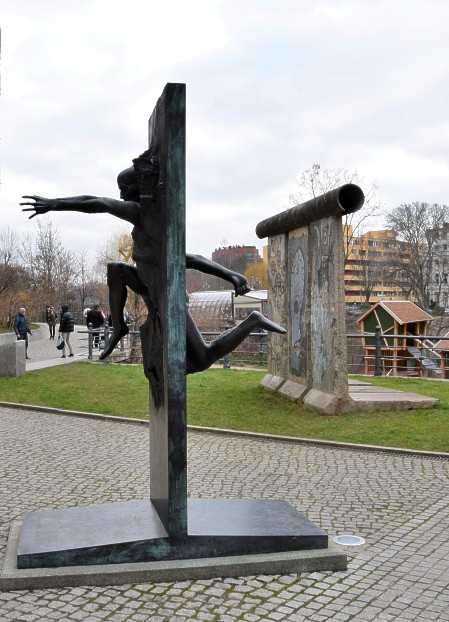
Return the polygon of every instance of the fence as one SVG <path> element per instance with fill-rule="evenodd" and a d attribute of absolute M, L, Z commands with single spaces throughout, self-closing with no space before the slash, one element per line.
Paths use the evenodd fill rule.
<path fill-rule="evenodd" d="M 93 328 L 90 323 L 85 330 L 77 330 L 78 334 L 87 335 L 79 339 L 81 343 L 80 350 L 87 350 L 87 358 L 91 360 L 95 359 L 108 344 L 112 334 L 112 327 L 107 325 L 99 328 Z M 121 359 L 125 359 L 129 357 L 130 351 L 130 346 L 132 342 L 132 335 L 140 335 L 139 331 L 134 330 L 130 330 L 129 334 L 120 341 L 112 356 L 112 360 Z"/>
<path fill-rule="evenodd" d="M 266 331 L 252 333 L 241 343 L 237 349 L 219 361 L 225 369 L 232 366 L 267 367 L 268 335 Z M 112 333 L 112 327 L 106 326 L 99 328 L 93 328 L 90 324 L 86 330 L 81 330 L 77 332 L 87 336 L 81 339 L 82 343 L 81 348 L 87 350 L 87 359 L 94 360 L 108 344 Z M 140 344 L 140 332 L 133 327 L 125 337 L 120 341 L 118 346 L 111 355 L 111 360 L 116 361 L 142 363 L 142 356 Z M 206 343 L 210 343 L 222 333 L 216 332 L 202 332 L 203 337 Z"/>
<path fill-rule="evenodd" d="M 268 344 L 268 333 L 264 331 L 252 333 L 231 353 L 223 358 L 221 362 L 226 369 L 232 366 L 243 366 L 267 368 Z M 222 333 L 216 332 L 203 332 L 202 334 L 205 341 L 209 343 L 218 337 Z"/>
<path fill-rule="evenodd" d="M 388 332 L 383 333 L 379 326 L 373 333 L 352 333 L 347 335 L 348 373 L 359 373 L 377 376 L 397 376 L 445 378 L 449 377 L 449 341 L 442 335 L 431 335 L 395 334 Z"/>
<path fill-rule="evenodd" d="M 442 336 L 382 333 L 380 326 L 373 333 L 348 333 L 347 339 L 348 372 L 379 376 L 392 376 L 449 378 L 449 341 Z M 223 367 L 241 366 L 267 368 L 268 333 L 264 331 L 251 334 L 240 344 L 238 348 L 220 361 Z M 128 335 L 121 340 L 111 356 L 111 360 L 133 363 L 142 363 L 139 331 L 131 327 Z M 87 350 L 87 359 L 95 359 L 108 344 L 112 333 L 112 328 L 108 326 L 95 329 L 90 326 L 86 329 L 78 332 L 86 334 L 82 347 Z M 205 342 L 210 343 L 222 333 L 216 332 L 202 332 Z"/>

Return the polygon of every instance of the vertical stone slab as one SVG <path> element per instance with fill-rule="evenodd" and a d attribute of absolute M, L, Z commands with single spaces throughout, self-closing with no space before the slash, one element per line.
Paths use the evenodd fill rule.
<path fill-rule="evenodd" d="M 139 274 L 149 290 L 149 316 L 141 330 L 144 370 L 150 382 L 150 497 L 169 535 L 175 538 L 187 535 L 187 468 L 185 391 L 186 305 L 185 282 L 185 84 L 167 84 L 149 120 L 149 150 L 135 161 L 135 167 L 140 172 L 141 202 L 143 209 L 143 226 L 145 239 L 145 255 L 137 263 Z"/>
<path fill-rule="evenodd" d="M 15 334 L 7 334 L 0 336 L 4 338 L 0 340 L 0 377 L 18 377 L 24 374 L 26 370 L 25 355 L 25 341 L 17 341 Z"/>
<path fill-rule="evenodd" d="M 273 283 L 275 278 L 280 285 L 278 292 L 271 284 L 270 294 L 274 299 L 275 305 L 280 306 L 282 302 L 288 311 L 289 338 L 284 342 L 288 347 L 277 346 L 269 358 L 270 364 L 269 371 L 279 370 L 283 375 L 287 364 L 288 378 L 277 390 L 294 401 L 302 398 L 305 404 L 327 414 L 337 414 L 350 405 L 347 377 L 347 362 L 345 328 L 344 283 L 344 249 L 342 217 L 362 208 L 364 201 L 364 193 L 356 184 L 345 184 L 339 187 L 259 222 L 255 230 L 259 238 L 269 237 L 270 258 L 269 273 Z M 288 236 L 287 260 L 284 264 L 288 281 L 279 271 L 280 262 L 276 261 L 276 246 L 284 236 Z M 264 384 L 272 389 L 273 383 L 268 376 Z M 281 288 L 288 289 L 287 299 L 282 296 Z"/>
<path fill-rule="evenodd" d="M 310 304 L 311 308 L 310 319 L 310 379 L 312 389 L 306 397 L 305 403 L 329 414 L 333 414 L 343 409 L 348 400 L 347 370 L 344 313 L 344 279 L 343 229 L 340 216 L 330 216 L 309 224 L 309 259 L 311 263 L 310 276 Z"/>
<path fill-rule="evenodd" d="M 289 364 L 289 378 L 306 386 L 308 382 L 309 339 L 308 334 L 308 328 L 310 311 L 309 282 L 309 273 L 308 231 L 307 227 L 302 227 L 289 232 L 288 239 L 288 268 L 287 272 L 289 297 L 288 305 L 289 309 L 288 318 Z"/>
<path fill-rule="evenodd" d="M 288 318 L 288 289 L 287 266 L 287 235 L 281 234 L 269 238 L 268 245 L 268 262 L 269 298 L 271 306 L 271 313 L 273 321 L 283 326 L 287 326 Z M 288 375 L 288 342 L 284 335 L 270 333 L 269 339 L 268 362 L 268 371 L 270 375 L 276 378 L 286 379 Z"/>

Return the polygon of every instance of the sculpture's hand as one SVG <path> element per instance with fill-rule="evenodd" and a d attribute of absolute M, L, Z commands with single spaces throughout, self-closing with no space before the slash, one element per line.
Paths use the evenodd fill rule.
<path fill-rule="evenodd" d="M 32 199 L 33 202 L 23 202 L 19 204 L 22 206 L 31 206 L 31 207 L 22 209 L 22 211 L 27 212 L 35 212 L 29 216 L 29 220 L 36 216 L 44 214 L 56 208 L 57 199 L 50 199 L 42 197 L 35 195 L 25 195 L 21 198 L 28 199 Z"/>
<path fill-rule="evenodd" d="M 250 291 L 247 281 L 246 277 L 238 273 L 234 273 L 231 277 L 231 280 L 234 286 L 236 296 L 240 295 L 244 295 Z"/>

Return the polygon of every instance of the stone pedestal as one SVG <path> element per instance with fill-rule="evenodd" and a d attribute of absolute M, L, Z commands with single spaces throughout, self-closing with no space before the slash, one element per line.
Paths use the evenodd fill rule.
<path fill-rule="evenodd" d="M 150 500 L 138 500 L 56 510 L 42 510 L 27 514 L 23 524 L 17 550 L 17 568 L 28 568 L 55 567 L 150 561 L 177 559 L 214 557 L 245 554 L 328 548 L 328 535 L 285 501 L 271 500 L 217 499 L 188 499 L 188 527 L 185 535 L 179 538 L 171 538 L 164 525 L 158 512 Z"/>
<path fill-rule="evenodd" d="M 17 377 L 23 375 L 25 372 L 25 341 L 18 341 L 14 333 L 6 333 L 0 335 L 0 377 Z"/>

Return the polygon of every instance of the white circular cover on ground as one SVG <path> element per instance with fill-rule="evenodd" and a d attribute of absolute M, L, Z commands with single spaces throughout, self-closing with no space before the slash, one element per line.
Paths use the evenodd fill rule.
<path fill-rule="evenodd" d="M 357 546 L 365 544 L 365 539 L 359 536 L 354 535 L 350 534 L 343 534 L 341 535 L 333 537 L 334 542 L 340 545 L 351 546 Z"/>

